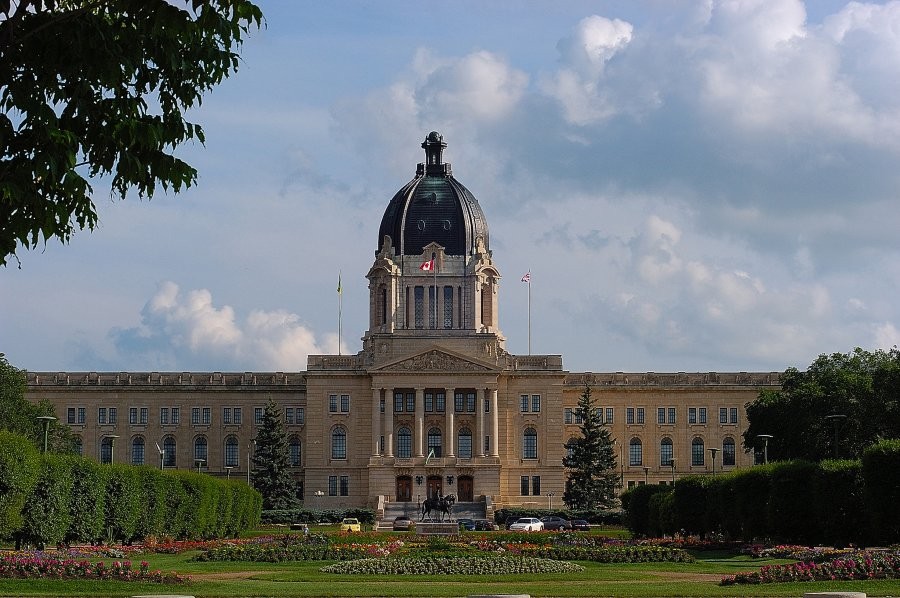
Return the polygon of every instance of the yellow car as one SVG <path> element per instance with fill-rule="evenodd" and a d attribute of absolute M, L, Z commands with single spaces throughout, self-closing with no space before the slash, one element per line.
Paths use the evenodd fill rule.
<path fill-rule="evenodd" d="M 358 519 L 354 518 L 346 518 L 341 521 L 340 527 L 340 531 L 355 532 L 361 532 L 361 525 Z"/>

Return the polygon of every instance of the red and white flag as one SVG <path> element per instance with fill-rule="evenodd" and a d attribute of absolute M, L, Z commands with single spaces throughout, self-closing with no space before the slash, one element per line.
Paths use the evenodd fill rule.
<path fill-rule="evenodd" d="M 434 271 L 435 269 L 435 261 L 436 260 L 433 259 L 426 261 L 420 265 L 420 270 L 425 271 Z"/>
<path fill-rule="evenodd" d="M 526 283 L 530 283 L 531 275 L 529 270 L 521 279 L 521 282 Z"/>

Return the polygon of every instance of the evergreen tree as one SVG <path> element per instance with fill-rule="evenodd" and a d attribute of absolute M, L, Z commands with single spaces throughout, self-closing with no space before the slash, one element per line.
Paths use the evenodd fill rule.
<path fill-rule="evenodd" d="M 603 423 L 599 409 L 595 408 L 590 386 L 586 384 L 584 391 L 579 400 L 577 411 L 581 418 L 581 437 L 571 439 L 566 445 L 570 452 L 563 460 L 563 464 L 567 469 L 567 478 L 563 500 L 570 509 L 581 510 L 589 510 L 614 507 L 616 487 L 618 482 L 616 456 L 609 430 Z"/>
<path fill-rule="evenodd" d="M 300 505 L 296 495 L 296 485 L 289 472 L 290 464 L 287 437 L 281 417 L 281 411 L 270 397 L 264 410 L 262 422 L 256 438 L 256 450 L 252 459 L 253 465 L 251 475 L 252 485 L 263 495 L 263 510 L 279 509 L 291 509 Z"/>

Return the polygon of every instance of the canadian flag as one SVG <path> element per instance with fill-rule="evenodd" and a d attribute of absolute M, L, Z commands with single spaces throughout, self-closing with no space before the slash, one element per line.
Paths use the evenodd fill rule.
<path fill-rule="evenodd" d="M 531 277 L 530 271 L 521 277 L 521 282 L 526 283 L 530 283 Z"/>
<path fill-rule="evenodd" d="M 436 260 L 433 259 L 426 261 L 420 265 L 420 270 L 425 271 L 433 271 L 435 268 L 435 261 Z"/>

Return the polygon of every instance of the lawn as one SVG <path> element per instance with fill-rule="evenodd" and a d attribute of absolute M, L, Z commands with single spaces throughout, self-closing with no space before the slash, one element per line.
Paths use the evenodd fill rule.
<path fill-rule="evenodd" d="M 761 565 L 791 562 L 782 560 L 766 560 L 720 553 L 694 553 L 698 560 L 693 563 L 604 564 L 579 562 L 586 570 L 576 574 L 500 575 L 478 577 L 450 575 L 438 576 L 341 576 L 323 573 L 319 570 L 326 562 L 263 563 L 195 562 L 191 560 L 196 551 L 178 554 L 149 554 L 140 556 L 153 568 L 191 576 L 194 581 L 185 585 L 167 585 L 105 581 L 0 580 L 0 596 L 130 596 L 144 594 L 186 594 L 204 598 L 218 596 L 275 597 L 356 596 L 367 597 L 466 596 L 472 594 L 528 594 L 532 596 L 577 597 L 724 597 L 781 596 L 798 598 L 807 592 L 842 590 L 864 592 L 870 596 L 900 596 L 900 580 L 796 583 L 730 586 L 718 586 L 722 576 L 758 569 Z"/>

